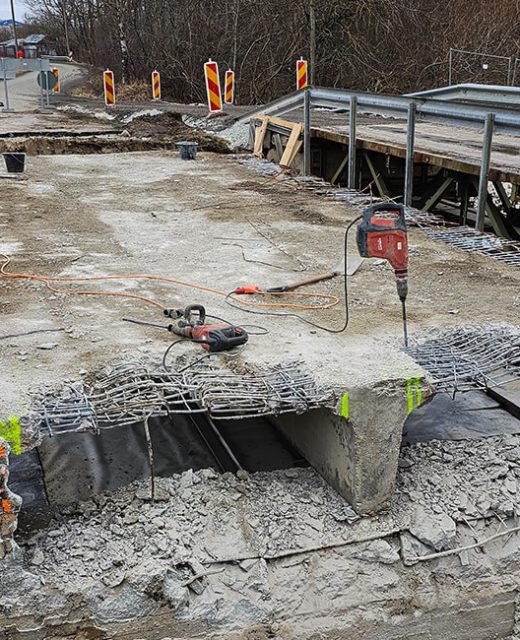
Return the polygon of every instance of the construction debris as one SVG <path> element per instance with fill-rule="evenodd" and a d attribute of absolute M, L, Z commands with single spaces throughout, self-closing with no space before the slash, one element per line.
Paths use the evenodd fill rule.
<path fill-rule="evenodd" d="M 9 489 L 8 485 L 9 475 L 9 457 L 11 450 L 10 444 L 4 439 L 0 437 L 0 561 L 8 554 L 12 553 L 18 549 L 17 545 L 14 539 L 14 534 L 17 528 L 17 520 L 22 504 L 22 498 Z"/>
<path fill-rule="evenodd" d="M 420 579 L 424 596 L 411 609 L 401 610 L 402 629 L 420 614 L 442 615 L 446 593 L 436 591 L 435 583 L 449 574 L 450 596 L 459 602 L 476 590 L 486 594 L 488 616 L 498 616 L 503 589 L 508 582 L 519 583 L 514 569 L 519 537 L 513 523 L 520 513 L 514 497 L 520 482 L 520 436 L 485 439 L 473 443 L 433 442 L 406 447 L 402 452 L 396 497 L 389 513 L 373 518 L 360 518 L 311 468 L 251 474 L 244 478 L 203 470 L 157 480 L 159 500 L 150 503 L 147 483 L 140 482 L 80 504 L 62 508 L 47 531 L 35 534 L 23 544 L 24 566 L 16 575 L 8 572 L 0 580 L 0 612 L 9 598 L 18 598 L 16 613 L 7 623 L 8 630 L 21 617 L 34 628 L 41 628 L 40 607 L 47 602 L 47 629 L 64 625 L 71 612 L 49 593 L 67 594 L 84 603 L 74 616 L 78 630 L 88 627 L 122 629 L 131 621 L 135 637 L 147 637 L 142 630 L 152 617 L 162 632 L 191 638 L 184 625 L 189 625 L 192 634 L 210 616 L 214 636 L 230 637 L 257 624 L 274 624 L 276 638 L 311 637 L 314 624 L 331 633 L 355 634 L 360 624 L 385 628 L 391 611 L 390 603 L 412 601 Z M 454 549 L 456 553 L 421 563 L 411 573 L 408 567 L 423 556 Z M 43 581 L 29 593 L 24 586 L 36 572 Z M 379 609 L 367 608 L 367 596 L 379 602 Z M 484 546 L 485 554 L 477 548 L 457 551 L 476 542 Z M 338 616 L 337 597 L 345 603 L 344 615 Z M 301 607 L 305 607 L 307 623 L 302 627 Z M 160 616 L 161 607 L 168 612 L 167 621 Z"/>

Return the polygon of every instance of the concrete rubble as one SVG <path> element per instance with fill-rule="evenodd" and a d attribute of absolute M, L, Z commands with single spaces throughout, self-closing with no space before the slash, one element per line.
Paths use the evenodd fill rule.
<path fill-rule="evenodd" d="M 351 318 L 348 331 L 338 337 L 296 321 L 264 316 L 243 353 L 222 362 L 223 370 L 238 371 L 302 360 L 319 382 L 337 393 L 338 401 L 325 420 L 310 411 L 275 425 L 292 442 L 307 440 L 298 450 L 316 469 L 295 467 L 272 472 L 220 474 L 209 468 L 156 479 L 154 501 L 150 482 L 139 480 L 81 503 L 54 506 L 51 524 L 14 537 L 22 499 L 8 489 L 9 445 L 0 439 L 0 640 L 193 640 L 197 638 L 236 640 L 483 640 L 520 638 L 520 501 L 520 434 L 473 440 L 437 441 L 401 446 L 402 426 L 410 410 L 431 391 L 427 373 L 402 348 L 401 315 L 390 270 L 384 261 L 365 261 L 349 284 Z M 57 155 L 30 157 L 30 172 L 19 181 L 6 183 L 0 218 L 4 230 L 0 251 L 13 256 L 13 271 L 79 277 L 147 273 L 189 280 L 203 288 L 170 287 L 148 280 L 101 283 L 97 292 L 141 294 L 176 308 L 197 300 L 213 312 L 242 324 L 258 322 L 241 307 L 230 310 L 225 293 L 239 284 L 272 285 L 331 270 L 341 257 L 344 227 L 373 196 L 334 188 L 318 179 L 279 175 L 279 168 L 269 162 L 226 153 L 245 146 L 250 126 L 239 122 L 222 134 L 218 119 L 197 134 L 203 152 L 194 163 L 182 162 L 173 148 L 192 126 L 201 126 L 200 113 L 165 111 L 161 108 L 108 117 L 85 108 L 65 108 L 59 115 L 77 135 L 5 138 L 2 148 Z M 31 415 L 36 402 L 62 389 L 78 398 L 100 371 L 129 362 L 160 362 L 170 338 L 147 327 L 120 322 L 125 314 L 163 322 L 162 310 L 136 307 L 136 300 L 67 295 L 67 288 L 50 292 L 37 281 L 1 279 L 5 332 L 0 354 L 7 362 L 0 403 L 0 416 Z M 480 256 L 462 254 L 410 228 L 411 273 L 410 322 L 413 338 L 439 327 L 489 323 L 489 308 L 506 324 L 518 324 L 519 272 Z M 305 310 L 306 318 L 335 328 L 344 309 Z M 339 278 L 322 285 L 324 294 L 344 295 Z M 198 352 L 181 346 L 178 362 L 189 364 Z M 204 285 L 216 286 L 224 296 L 216 297 Z M 478 296 L 467 295 L 478 286 Z"/>
<path fill-rule="evenodd" d="M 10 564 L 0 578 L 0 624 L 9 640 L 55 637 L 67 637 L 66 628 L 86 637 L 162 638 L 168 635 L 176 637 L 276 638 L 281 639 L 324 637 L 358 638 L 362 628 L 366 638 L 418 637 L 432 623 L 439 632 L 435 638 L 467 638 L 472 626 L 442 628 L 441 618 L 455 622 L 464 607 L 488 618 L 487 631 L 496 627 L 514 637 L 517 592 L 520 587 L 518 532 L 476 549 L 417 564 L 417 557 L 472 544 L 516 526 L 520 508 L 515 498 L 520 477 L 520 435 L 470 442 L 429 442 L 403 448 L 397 490 L 390 512 L 371 518 L 361 518 L 311 469 L 293 469 L 270 473 L 220 475 L 209 469 L 157 480 L 157 500 L 151 503 L 149 482 L 140 482 L 80 504 L 60 508 L 48 529 L 35 534 L 23 543 L 23 566 Z M 414 635 L 396 635 L 414 627 Z"/>

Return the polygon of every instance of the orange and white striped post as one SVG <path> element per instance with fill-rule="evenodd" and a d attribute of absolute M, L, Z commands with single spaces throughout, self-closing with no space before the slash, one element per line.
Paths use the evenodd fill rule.
<path fill-rule="evenodd" d="M 210 59 L 204 65 L 204 69 L 208 103 L 210 113 L 222 110 L 222 101 L 218 65 L 218 64 Z"/>
<path fill-rule="evenodd" d="M 161 86 L 160 73 L 155 69 L 152 73 L 152 94 L 153 100 L 161 100 Z"/>
<path fill-rule="evenodd" d="M 115 106 L 116 99 L 115 98 L 115 94 L 114 75 L 112 71 L 107 68 L 103 73 L 104 97 L 106 106 Z"/>
<path fill-rule="evenodd" d="M 296 73 L 297 83 L 296 81 L 297 90 L 302 90 L 308 87 L 308 62 L 301 57 L 296 63 Z"/>
<path fill-rule="evenodd" d="M 54 68 L 53 67 L 52 72 L 56 79 L 56 84 L 53 90 L 54 94 L 59 94 L 60 92 L 60 77 L 58 68 Z"/>
<path fill-rule="evenodd" d="M 225 96 L 224 100 L 226 104 L 234 104 L 235 84 L 235 75 L 233 70 L 229 69 L 225 73 Z"/>

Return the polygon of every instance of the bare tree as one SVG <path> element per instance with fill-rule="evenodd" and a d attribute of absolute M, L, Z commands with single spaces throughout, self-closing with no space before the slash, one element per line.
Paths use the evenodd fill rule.
<path fill-rule="evenodd" d="M 520 36 L 511 17 L 518 14 L 520 0 L 501 0 L 493 5 L 487 0 L 298 0 L 139 0 L 28 0 L 40 28 L 54 38 L 65 52 L 65 23 L 72 48 L 79 59 L 101 67 L 110 66 L 124 82 L 136 78 L 148 78 L 151 70 L 156 67 L 162 71 L 164 93 L 180 101 L 200 101 L 206 99 L 201 66 L 209 57 L 236 71 L 238 94 L 242 102 L 264 102 L 295 88 L 295 60 L 303 55 L 311 61 L 312 80 L 324 85 L 398 93 L 443 84 L 447 77 L 447 54 L 450 47 L 475 49 L 501 55 L 519 55 Z"/>

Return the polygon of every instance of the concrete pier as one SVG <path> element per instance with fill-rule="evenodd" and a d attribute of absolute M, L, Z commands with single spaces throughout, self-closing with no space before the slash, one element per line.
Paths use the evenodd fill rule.
<path fill-rule="evenodd" d="M 373 514 L 387 508 L 394 491 L 403 426 L 408 413 L 407 380 L 396 380 L 393 385 L 387 384 L 383 394 L 381 389 L 356 388 L 348 391 L 348 411 L 344 399 L 343 414 L 324 409 L 316 410 L 303 415 L 289 414 L 277 417 L 274 422 L 280 430 L 321 475 L 330 484 L 361 514 Z"/>

